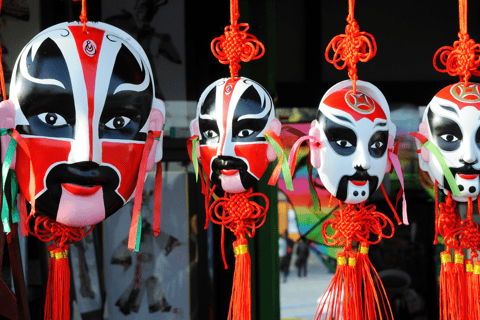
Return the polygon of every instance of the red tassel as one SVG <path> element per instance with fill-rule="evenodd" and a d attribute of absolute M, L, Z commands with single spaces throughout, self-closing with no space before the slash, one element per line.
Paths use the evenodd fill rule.
<path fill-rule="evenodd" d="M 345 319 L 352 320 L 361 320 L 362 318 L 359 310 L 361 310 L 360 297 L 360 286 L 359 280 L 357 276 L 357 260 L 356 258 L 357 254 L 350 251 L 348 254 L 348 266 L 346 269 L 344 289 L 344 297 L 342 307 Z"/>
<path fill-rule="evenodd" d="M 44 316 L 44 320 L 50 320 L 52 317 L 52 277 L 54 266 L 55 254 L 52 252 L 56 249 L 56 245 L 49 245 L 47 248 L 49 255 L 49 272 L 48 276 L 46 292 L 45 305 Z"/>
<path fill-rule="evenodd" d="M 467 311 L 468 309 L 467 319 L 478 320 L 478 312 L 477 305 L 478 307 L 479 298 L 477 294 L 478 292 L 478 288 L 474 288 L 474 268 L 473 263 L 471 259 L 467 259 L 465 262 L 465 274 L 467 293 Z"/>
<path fill-rule="evenodd" d="M 228 320 L 251 320 L 251 260 L 248 248 L 248 243 L 246 238 L 241 238 L 233 243 L 235 258 L 235 267 L 229 313 Z"/>
<path fill-rule="evenodd" d="M 47 294 L 46 298 L 44 320 L 66 320 L 70 319 L 70 271 L 68 261 L 68 245 L 65 245 L 64 248 L 57 248 L 54 244 L 48 247 L 50 255 L 49 272 L 47 287 Z"/>
<path fill-rule="evenodd" d="M 466 320 L 467 310 L 467 290 L 466 281 L 464 260 L 464 256 L 463 252 L 456 250 L 454 255 L 455 259 L 454 264 L 455 270 L 455 277 L 457 293 L 457 301 L 453 301 L 454 307 L 457 311 L 457 315 L 456 320 Z"/>
<path fill-rule="evenodd" d="M 379 319 L 393 319 L 393 313 L 383 284 L 376 270 L 369 259 L 368 253 L 369 249 L 369 244 L 365 242 L 361 242 L 358 258 L 358 278 L 361 283 L 358 287 L 363 288 L 363 317 L 360 319 L 377 319 L 377 313 Z"/>
<path fill-rule="evenodd" d="M 358 292 L 356 273 L 355 266 L 356 263 L 354 253 L 350 258 L 347 265 L 347 260 L 348 252 L 341 252 L 337 254 L 337 267 L 336 272 L 326 291 L 322 296 L 314 318 L 315 320 L 319 320 L 323 319 L 328 320 L 336 319 L 353 320 L 360 319 L 356 310 L 358 305 L 356 292 Z"/>
<path fill-rule="evenodd" d="M 471 287 L 472 289 L 470 301 L 473 301 L 468 307 L 468 319 L 476 320 L 480 320 L 480 262 L 476 261 L 473 268 L 473 272 L 471 280 Z"/>
<path fill-rule="evenodd" d="M 458 312 L 456 309 L 458 298 L 458 292 L 455 281 L 455 273 L 453 264 L 451 260 L 451 255 L 449 250 L 441 252 L 441 260 L 440 283 L 440 295 L 439 299 L 440 311 L 440 320 L 456 320 Z"/>

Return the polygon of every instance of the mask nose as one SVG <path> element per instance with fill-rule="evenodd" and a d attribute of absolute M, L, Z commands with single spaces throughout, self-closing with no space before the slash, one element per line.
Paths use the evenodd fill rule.
<path fill-rule="evenodd" d="M 68 163 L 89 162 L 101 163 L 101 152 L 98 151 L 92 143 L 93 135 L 91 136 L 87 125 L 76 124 L 75 133 L 74 138 L 69 156 Z"/>
<path fill-rule="evenodd" d="M 478 162 L 478 150 L 475 143 L 472 141 L 466 145 L 464 151 L 459 160 L 461 163 L 466 164 L 474 164 Z"/>
<path fill-rule="evenodd" d="M 235 155 L 235 144 L 231 141 L 231 138 L 224 134 L 223 136 L 222 134 L 220 145 L 221 147 L 219 149 L 219 155 L 224 156 L 229 156 L 234 157 Z"/>
<path fill-rule="evenodd" d="M 355 157 L 353 163 L 353 167 L 359 169 L 367 170 L 371 167 L 371 163 L 370 156 L 367 146 L 364 146 L 363 143 L 359 143 L 356 148 L 357 148 L 355 155 Z"/>

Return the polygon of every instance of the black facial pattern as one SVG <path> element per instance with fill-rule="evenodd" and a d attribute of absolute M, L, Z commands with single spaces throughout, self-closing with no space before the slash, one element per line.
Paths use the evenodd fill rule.
<path fill-rule="evenodd" d="M 436 114 L 429 108 L 427 114 L 428 121 L 432 134 L 433 138 L 437 144 L 439 148 L 445 151 L 454 151 L 460 148 L 463 137 L 462 131 L 460 127 L 454 120 L 440 116 Z M 476 135 L 477 146 L 480 146 L 480 134 L 478 131 Z"/>
<path fill-rule="evenodd" d="M 17 130 L 22 134 L 49 137 L 74 139 L 75 129 L 75 111 L 74 96 L 68 67 L 64 57 L 57 44 L 48 37 L 39 47 L 34 59 L 31 50 L 27 53 L 26 62 L 26 68 L 30 76 L 39 79 L 52 79 L 61 82 L 65 89 L 55 85 L 39 84 L 30 81 L 22 75 L 19 67 L 17 69 L 15 86 L 22 88 L 22 93 L 18 97 L 19 103 L 23 113 L 29 122 L 29 125 L 18 125 Z M 131 51 L 123 45 L 117 55 L 99 125 L 99 135 L 100 139 L 146 140 L 146 134 L 139 132 L 146 122 L 151 110 L 153 91 L 152 79 L 146 90 L 140 92 L 132 91 L 124 91 L 114 94 L 115 88 L 124 83 L 141 84 L 145 77 L 145 67 L 140 66 Z"/>
<path fill-rule="evenodd" d="M 264 137 L 259 135 L 267 126 L 269 117 L 272 111 L 268 112 L 261 118 L 250 118 L 238 120 L 241 116 L 251 114 L 259 114 L 263 112 L 267 106 L 267 101 L 265 100 L 262 102 L 259 94 L 253 85 L 247 88 L 241 96 L 236 106 L 229 105 L 235 108 L 232 121 L 232 142 L 236 142 L 240 143 L 245 142 L 265 141 Z M 199 117 L 199 127 L 202 137 L 200 144 L 205 145 L 218 143 L 220 138 L 220 134 L 217 122 L 218 115 L 216 113 L 216 90 L 220 90 L 217 85 L 208 93 L 200 109 L 200 115 L 208 115 L 211 119 Z M 271 99 L 267 93 L 263 99 Z"/>
<path fill-rule="evenodd" d="M 39 47 L 35 56 L 36 57 L 32 57 L 32 48 L 27 52 L 25 68 L 31 77 L 41 80 L 52 79 L 60 82 L 65 88 L 55 85 L 41 84 L 33 82 L 24 77 L 20 69 L 20 64 L 17 68 L 15 86 L 21 89 L 21 94 L 18 95 L 18 100 L 22 111 L 30 125 L 17 125 L 16 129 L 22 134 L 48 137 L 65 138 L 73 138 L 75 125 L 75 108 L 69 70 L 64 57 L 61 51 L 55 42 L 48 37 Z"/>
<path fill-rule="evenodd" d="M 118 86 L 125 83 L 130 84 L 141 84 L 145 78 L 146 70 L 146 66 L 140 66 L 132 53 L 123 43 L 118 53 L 112 73 L 103 111 L 100 118 L 99 127 L 99 135 L 100 139 L 113 139 L 146 141 L 146 133 L 139 132 L 146 122 L 151 110 L 153 95 L 153 81 L 151 78 L 147 88 L 143 91 L 138 92 L 134 91 L 123 91 L 113 94 Z M 116 38 L 106 38 L 111 41 Z"/>
<path fill-rule="evenodd" d="M 354 131 L 346 127 L 332 121 L 324 116 L 320 116 L 320 120 L 324 122 L 325 134 L 330 145 L 336 153 L 342 156 L 348 156 L 355 153 L 357 145 L 357 137 Z M 384 155 L 388 145 L 388 131 L 376 131 L 370 138 L 368 145 L 369 154 L 374 158 L 380 158 Z"/>
<path fill-rule="evenodd" d="M 111 215 L 124 205 L 124 201 L 115 191 L 118 187 L 120 182 L 120 178 L 115 170 L 108 166 L 102 166 L 92 162 L 78 162 L 80 163 L 69 164 L 61 163 L 53 167 L 49 172 L 45 180 L 46 186 L 46 191 L 36 199 L 36 210 L 40 213 L 46 214 L 55 220 L 57 213 L 62 193 L 61 183 L 69 183 L 89 187 L 101 185 L 102 186 L 106 218 Z"/>

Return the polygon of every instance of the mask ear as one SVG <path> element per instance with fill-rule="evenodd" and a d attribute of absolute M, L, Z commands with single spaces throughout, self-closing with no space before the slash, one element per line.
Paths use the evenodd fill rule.
<path fill-rule="evenodd" d="M 15 124 L 15 109 L 14 104 L 9 100 L 0 102 L 0 129 L 10 129 L 14 128 Z M 3 163 L 10 141 L 11 137 L 9 135 L 5 135 L 1 137 L 1 162 Z M 15 164 L 16 156 L 14 156 L 12 163 L 11 168 L 14 168 Z"/>
<path fill-rule="evenodd" d="M 428 165 L 430 153 L 429 150 L 422 146 L 421 149 L 421 153 L 419 157 L 419 164 L 421 169 L 428 172 Z M 428 124 L 426 120 L 419 125 L 419 133 L 428 138 Z M 419 141 L 417 142 L 417 149 L 420 145 Z"/>
<path fill-rule="evenodd" d="M 192 137 L 196 135 L 200 138 L 198 139 L 202 138 L 200 136 L 199 126 L 198 123 L 198 119 L 196 118 L 190 122 L 190 132 Z M 196 144 L 196 149 L 197 159 L 200 160 L 200 152 L 199 143 Z"/>
<path fill-rule="evenodd" d="M 321 162 L 320 154 L 321 148 L 315 143 L 310 143 L 310 159 L 312 166 L 318 170 L 320 168 Z M 311 127 L 309 131 L 309 135 L 318 138 L 319 141 L 321 136 L 321 132 L 318 126 L 318 122 L 319 121 L 315 120 L 311 122 Z"/>
<path fill-rule="evenodd" d="M 268 129 L 272 130 L 277 136 L 280 136 L 281 132 L 281 124 L 279 120 L 275 117 L 271 122 Z M 277 155 L 272 145 L 268 144 L 267 154 L 267 158 L 269 162 L 270 162 L 274 161 L 277 157 Z"/>
<path fill-rule="evenodd" d="M 165 106 L 162 100 L 154 98 L 152 105 L 152 109 L 150 115 L 150 119 L 148 131 L 161 132 L 159 140 L 155 140 L 153 144 L 152 149 L 149 156 L 147 164 L 147 171 L 152 170 L 155 163 L 159 162 L 163 156 L 163 129 L 165 121 Z"/>

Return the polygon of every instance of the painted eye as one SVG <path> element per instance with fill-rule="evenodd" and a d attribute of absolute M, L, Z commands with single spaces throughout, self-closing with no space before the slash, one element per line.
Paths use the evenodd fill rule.
<path fill-rule="evenodd" d="M 348 148 L 352 147 L 352 145 L 349 141 L 345 140 L 336 140 L 335 143 L 339 146 L 343 148 Z"/>
<path fill-rule="evenodd" d="M 213 130 L 206 130 L 208 131 L 204 131 L 203 134 L 204 135 L 206 139 L 213 139 L 218 137 L 218 134 Z"/>
<path fill-rule="evenodd" d="M 128 125 L 129 124 L 131 120 L 127 117 L 123 116 L 118 116 L 109 120 L 105 125 L 107 128 L 115 130 L 121 129 Z"/>
<path fill-rule="evenodd" d="M 451 134 L 445 134 L 440 136 L 444 141 L 449 142 L 455 142 L 459 140 L 455 135 Z"/>
<path fill-rule="evenodd" d="M 252 135 L 254 131 L 250 129 L 245 129 L 241 130 L 238 134 L 238 138 L 239 137 L 243 138 L 248 137 Z"/>
<path fill-rule="evenodd" d="M 42 113 L 38 115 L 38 118 L 43 122 L 51 126 L 62 126 L 67 124 L 65 119 L 60 115 L 56 113 Z"/>
<path fill-rule="evenodd" d="M 372 149 L 379 149 L 384 146 L 384 143 L 380 141 L 375 141 L 371 146 Z"/>

